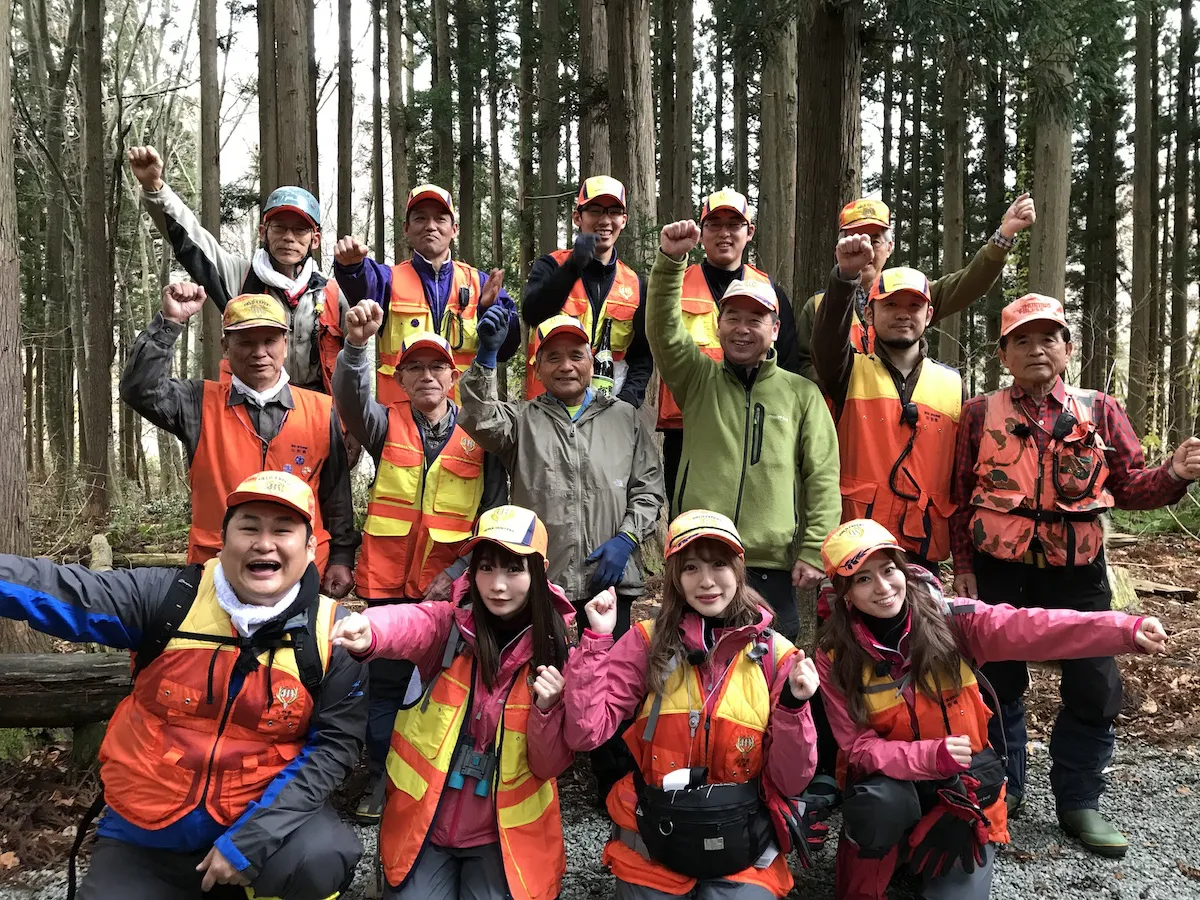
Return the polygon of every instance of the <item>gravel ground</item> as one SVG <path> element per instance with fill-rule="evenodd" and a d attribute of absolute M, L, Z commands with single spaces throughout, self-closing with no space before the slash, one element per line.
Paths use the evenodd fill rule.
<path fill-rule="evenodd" d="M 1169 752 L 1133 742 L 1122 744 L 1110 772 L 1110 787 L 1104 809 L 1120 821 L 1131 843 L 1125 860 L 1109 861 L 1087 854 L 1058 830 L 1048 783 L 1048 759 L 1044 745 L 1033 744 L 1030 757 L 1030 790 L 1025 815 L 1012 825 L 1013 842 L 1000 856 L 992 894 L 994 900 L 1025 900 L 1030 897 L 1070 900 L 1200 900 L 1200 753 L 1195 746 Z M 561 780 L 568 846 L 568 867 L 561 900 L 612 897 L 612 879 L 597 866 L 607 831 L 605 818 L 589 804 L 591 788 L 582 766 Z M 833 843 L 816 858 L 815 868 L 798 876 L 793 897 L 808 900 L 833 900 Z M 61 900 L 65 893 L 63 872 L 48 872 L 30 875 L 25 886 L 0 887 L 0 900 Z M 360 876 L 346 900 L 364 900 L 367 864 L 363 862 Z M 903 885 L 893 890 L 893 898 L 912 898 L 912 891 Z M 374 833 L 363 830 L 364 844 L 373 851 Z"/>

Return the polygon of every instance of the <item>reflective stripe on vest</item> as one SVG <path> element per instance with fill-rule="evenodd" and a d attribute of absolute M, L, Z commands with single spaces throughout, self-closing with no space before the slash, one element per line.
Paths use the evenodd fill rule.
<path fill-rule="evenodd" d="M 602 335 L 605 321 L 612 319 L 610 340 L 614 362 L 622 362 L 634 336 L 633 318 L 640 303 L 640 286 L 636 272 L 617 259 L 613 282 L 604 301 L 598 318 L 594 322 L 592 307 L 582 280 L 577 278 L 560 313 L 575 317 L 592 337 L 593 348 Z M 536 365 L 532 343 L 529 348 L 526 363 L 526 399 L 532 399 L 544 392 L 544 386 L 534 376 Z M 572 250 L 558 250 L 549 254 L 560 266 L 572 255 Z"/>
<path fill-rule="evenodd" d="M 935 562 L 950 556 L 948 519 L 954 510 L 950 490 L 957 430 L 961 413 L 962 381 L 957 371 L 925 358 L 910 400 L 918 407 L 916 432 L 901 420 L 902 404 L 893 379 L 885 364 L 877 356 L 855 353 L 845 402 L 837 423 L 841 466 L 842 522 L 857 518 L 872 518 L 891 530 L 904 548 Z M 912 439 L 912 448 L 892 478 L 892 470 Z"/>
<path fill-rule="evenodd" d="M 384 872 L 390 885 L 402 885 L 413 869 L 430 834 L 469 709 L 474 671 L 471 652 L 459 652 L 451 664 L 434 678 L 423 702 L 398 713 L 385 766 L 390 784 L 381 824 L 380 845 Z M 499 839 L 508 891 L 515 900 L 550 900 L 558 896 L 566 863 L 556 779 L 539 779 L 529 770 L 527 730 L 532 703 L 528 663 L 519 669 L 505 703 L 494 744 L 499 756 L 493 787 Z"/>
<path fill-rule="evenodd" d="M 456 560 L 462 543 L 469 537 L 483 493 L 483 449 L 457 424 L 435 461 L 426 468 L 422 438 L 407 401 L 399 401 L 388 408 L 388 430 L 377 473 L 371 488 L 357 571 L 358 594 L 369 599 L 421 598 L 433 579 Z"/>
<path fill-rule="evenodd" d="M 1036 535 L 1049 565 L 1062 566 L 1091 563 L 1103 547 L 1103 530 L 1099 516 L 1115 504 L 1105 485 L 1109 472 L 1104 453 L 1106 447 L 1093 422 L 1093 405 L 1103 395 L 1066 386 L 1066 400 L 1063 409 L 1074 416 L 1077 424 L 1061 441 L 1050 439 L 1040 459 L 1034 434 L 1024 437 L 1013 434 L 1013 428 L 1023 423 L 1033 430 L 1041 427 L 1014 404 L 1011 387 L 987 395 L 984 425 L 974 471 L 977 481 L 972 497 L 971 533 L 976 549 L 1002 560 L 1022 560 Z"/>
<path fill-rule="evenodd" d="M 330 429 L 332 402 L 330 396 L 289 385 L 294 407 L 286 413 L 278 435 L 264 446 L 251 421 L 244 402 L 230 406 L 231 384 L 205 381 L 199 440 L 189 473 L 192 505 L 192 524 L 189 533 L 188 563 L 205 562 L 215 557 L 221 546 L 221 526 L 226 509 L 225 499 L 244 479 L 257 472 L 274 470 L 287 471 L 307 481 L 316 496 L 319 490 L 321 471 L 330 454 Z M 327 556 L 330 537 L 322 522 L 322 510 L 318 502 L 313 527 L 319 545 Z"/>
<path fill-rule="evenodd" d="M 719 344 L 717 303 L 712 294 L 700 264 L 690 266 L 685 270 L 681 296 L 681 307 L 684 326 L 696 344 L 706 356 L 718 362 L 723 361 L 723 352 Z M 666 385 L 660 380 L 657 429 L 683 428 L 683 414 Z M 743 265 L 743 280 L 770 283 L 770 277 L 765 273 L 749 265 Z"/>
<path fill-rule="evenodd" d="M 232 701 L 228 700 L 239 649 L 194 638 L 174 637 L 138 676 L 131 694 L 121 701 L 110 722 L 99 754 L 106 802 L 121 816 L 141 829 L 163 830 L 201 805 L 222 826 L 232 825 L 251 803 L 259 802 L 271 782 L 303 751 L 314 702 L 302 682 L 294 651 L 288 646 L 258 654 L 259 667 L 245 676 Z M 229 616 L 219 607 L 213 582 L 216 560 L 207 563 L 193 605 L 178 630 L 183 633 L 235 637 Z M 331 650 L 329 636 L 337 603 L 322 596 L 314 631 L 323 669 L 327 668 Z"/>

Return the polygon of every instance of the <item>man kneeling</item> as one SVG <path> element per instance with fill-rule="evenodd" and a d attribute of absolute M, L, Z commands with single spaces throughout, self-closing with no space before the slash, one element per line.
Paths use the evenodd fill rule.
<path fill-rule="evenodd" d="M 96 572 L 42 560 L 0 554 L 0 616 L 28 621 L 33 627 L 65 640 L 95 642 L 135 651 L 133 689 L 112 714 L 99 755 L 105 806 L 80 900 L 154 900 L 227 896 L 313 900 L 335 897 L 349 885 L 363 846 L 330 806 L 330 795 L 359 757 L 366 721 L 365 666 L 329 642 L 329 631 L 343 611 L 320 591 L 315 567 L 314 496 L 305 481 L 287 473 L 272 471 L 253 474 L 228 496 L 219 557 L 187 568 L 146 568 Z"/>

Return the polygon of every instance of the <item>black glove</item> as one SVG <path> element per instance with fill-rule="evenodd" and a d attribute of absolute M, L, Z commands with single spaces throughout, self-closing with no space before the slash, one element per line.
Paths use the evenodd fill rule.
<path fill-rule="evenodd" d="M 571 258 L 576 267 L 582 269 L 594 259 L 597 235 L 593 233 L 579 233 L 575 239 Z"/>
<path fill-rule="evenodd" d="M 975 791 L 979 783 L 969 776 L 961 776 L 961 786 L 944 787 L 937 790 L 937 803 L 918 823 L 909 838 L 910 866 L 914 872 L 929 877 L 941 877 L 950 872 L 956 862 L 960 862 L 965 872 L 969 874 L 984 863 L 984 847 L 989 842 L 988 831 L 989 821 L 977 801 Z"/>

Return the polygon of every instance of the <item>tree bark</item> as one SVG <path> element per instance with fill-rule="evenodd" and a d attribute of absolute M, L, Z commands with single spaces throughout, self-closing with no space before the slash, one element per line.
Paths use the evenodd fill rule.
<path fill-rule="evenodd" d="M 695 65 L 694 48 L 694 8 L 690 0 L 682 0 L 677 4 L 675 29 L 676 33 L 675 95 L 673 132 L 675 145 L 679 152 L 674 165 L 672 187 L 671 219 L 680 220 L 693 215 L 693 98 Z"/>
<path fill-rule="evenodd" d="M 434 182 L 445 189 L 453 192 L 452 181 L 454 166 L 452 123 L 453 119 L 453 106 L 448 9 L 448 0 L 432 0 L 432 9 L 434 33 L 433 59 L 434 89 L 431 101 L 432 122 L 434 138 L 436 169 L 433 175 Z"/>
<path fill-rule="evenodd" d="M 1072 167 L 1072 123 L 1071 108 L 1074 77 L 1071 67 L 1074 51 L 1070 41 L 1045 48 L 1045 58 L 1037 64 L 1043 71 L 1034 83 L 1042 85 L 1044 89 L 1032 91 L 1033 123 L 1033 195 L 1038 201 L 1038 218 L 1031 228 L 1028 290 L 1064 300 Z"/>
<path fill-rule="evenodd" d="M 714 104 L 714 165 L 711 189 L 720 190 L 725 184 L 724 129 L 725 107 L 724 41 L 726 22 L 719 8 L 715 11 L 714 22 L 713 74 L 715 91 Z"/>
<path fill-rule="evenodd" d="M 924 55 L 919 52 L 913 54 L 911 79 L 912 93 L 909 170 L 908 203 L 901 217 L 908 239 L 906 246 L 908 266 L 921 269 L 920 253 L 921 213 L 923 163 L 924 96 L 926 87 L 924 68 Z"/>
<path fill-rule="evenodd" d="M 736 59 L 733 66 L 732 93 L 732 109 L 734 120 L 734 185 L 736 190 L 744 194 L 748 194 L 749 182 L 749 91 L 748 78 L 750 74 L 746 58 Z M 735 27 L 733 36 L 735 46 L 744 46 L 747 42 L 744 36 L 739 35 L 739 29 Z"/>
<path fill-rule="evenodd" d="M 796 211 L 798 80 L 798 23 L 794 16 L 779 24 L 765 52 L 761 92 L 761 133 L 757 240 L 758 261 L 789 294 L 795 295 L 794 273 L 797 218 Z"/>
<path fill-rule="evenodd" d="M 966 155 L 967 62 L 962 51 L 951 38 L 945 40 L 945 80 L 943 84 L 943 184 L 941 270 L 942 275 L 962 269 L 965 244 L 965 219 L 964 202 Z M 941 338 L 939 342 L 940 360 L 955 368 L 961 368 L 964 362 L 962 348 L 961 315 L 956 313 L 940 322 Z"/>
<path fill-rule="evenodd" d="M 338 67 L 338 120 L 337 155 L 337 238 L 353 234 L 354 116 L 355 95 L 354 90 L 351 28 L 352 10 L 351 0 L 338 0 L 338 24 L 339 44 Z"/>
<path fill-rule="evenodd" d="M 520 278 L 527 278 L 535 252 L 536 224 L 536 210 L 532 199 L 534 180 L 533 164 L 534 150 L 534 114 L 535 104 L 534 89 L 536 68 L 533 7 L 531 3 L 518 3 L 519 65 L 518 136 L 518 176 L 519 254 Z"/>
<path fill-rule="evenodd" d="M 269 194 L 280 182 L 278 159 L 280 136 L 277 131 L 277 87 L 275 34 L 276 28 L 276 0 L 258 0 L 258 93 L 259 115 L 259 196 L 261 208 Z"/>
<path fill-rule="evenodd" d="M 611 162 L 608 119 L 608 38 L 607 9 L 603 0 L 581 0 L 579 15 L 579 72 L 580 122 L 579 133 L 581 178 L 611 171 Z"/>
<path fill-rule="evenodd" d="M 405 68 L 404 61 L 404 46 L 405 8 L 403 0 L 388 0 L 388 99 L 393 201 L 393 235 L 394 259 L 398 261 L 406 257 L 403 229 L 409 184 L 407 144 L 407 113 L 406 98 L 403 88 Z"/>
<path fill-rule="evenodd" d="M 1147 435 L 1147 408 L 1150 366 L 1149 353 L 1153 295 L 1151 272 L 1155 250 L 1153 242 L 1154 193 L 1152 158 L 1156 151 L 1153 140 L 1156 98 L 1151 97 L 1151 70 L 1156 64 L 1150 13 L 1146 3 L 1137 3 L 1136 9 L 1134 77 L 1135 97 L 1133 187 L 1132 191 L 1133 245 L 1130 333 L 1126 409 L 1134 429 L 1141 438 Z"/>
<path fill-rule="evenodd" d="M 1181 17 L 1176 95 L 1174 206 L 1174 239 L 1171 272 L 1170 355 L 1170 410 L 1168 443 L 1173 448 L 1188 434 L 1192 419 L 1189 415 L 1190 385 L 1187 350 L 1189 215 L 1189 197 L 1190 181 L 1189 154 L 1192 138 L 1190 91 L 1196 52 L 1196 39 L 1191 0 L 1180 0 Z"/>
<path fill-rule="evenodd" d="M 260 47 L 260 105 L 263 89 L 270 90 L 273 81 L 274 92 L 265 105 L 274 118 L 268 118 L 266 124 L 274 133 L 260 132 L 262 155 L 273 148 L 275 155 L 274 164 L 263 168 L 261 191 L 264 197 L 280 184 L 297 185 L 319 196 L 319 187 L 312 129 L 316 114 L 312 67 L 311 16 L 311 0 L 260 0 L 260 30 L 265 26 L 262 19 L 264 6 L 269 7 L 268 18 L 273 26 L 274 48 Z M 270 49 L 274 57 L 274 71 L 264 79 L 263 67 L 270 62 Z"/>
<path fill-rule="evenodd" d="M 896 86 L 894 56 L 894 48 L 886 44 L 883 48 L 884 58 L 884 88 L 882 100 L 883 110 L 881 159 L 881 193 L 883 202 L 892 210 L 894 201 L 894 179 L 892 158 L 893 146 L 893 129 L 892 120 Z M 892 30 L 890 20 L 884 30 Z"/>
<path fill-rule="evenodd" d="M 538 159 L 540 183 L 539 188 L 539 242 L 543 253 L 559 247 L 558 203 L 560 150 L 559 77 L 559 0 L 539 0 L 539 28 L 541 51 L 538 68 Z"/>
<path fill-rule="evenodd" d="M 1005 185 L 1005 164 L 1007 152 L 1006 121 L 1006 83 L 1003 64 L 989 63 L 987 69 L 987 90 L 984 117 L 985 216 L 988 223 L 1000 221 L 1004 211 Z M 996 281 L 988 291 L 985 309 L 987 345 L 984 368 L 984 391 L 989 392 L 998 389 L 1001 367 L 997 352 L 1001 314 L 1004 304 L 1003 278 Z"/>
<path fill-rule="evenodd" d="M 503 201 L 501 175 L 499 94 L 500 90 L 499 53 L 489 54 L 488 91 L 490 149 L 489 154 L 489 180 L 491 232 L 491 265 L 496 268 L 505 266 L 503 235 Z M 488 0 L 488 33 L 491 46 L 498 47 L 500 40 L 498 7 L 499 0 Z"/>
<path fill-rule="evenodd" d="M 217 63 L 216 0 L 199 0 L 200 95 L 201 101 L 200 155 L 199 170 L 201 186 L 201 225 L 211 233 L 219 237 L 221 224 L 220 213 L 220 118 L 222 99 L 218 79 Z M 216 380 L 219 375 L 219 365 L 222 357 L 221 340 L 221 315 L 214 303 L 206 303 L 202 311 L 203 373 L 205 379 Z"/>
<path fill-rule="evenodd" d="M 455 0 L 455 21 L 457 58 L 458 164 L 460 230 L 458 239 L 460 256 L 467 260 L 475 261 L 476 201 L 475 169 L 476 147 L 475 113 L 479 103 L 478 80 L 478 62 L 481 33 L 475 24 L 468 0 Z"/>
<path fill-rule="evenodd" d="M 629 261 L 637 268 L 648 270 L 658 239 L 654 233 L 655 217 L 655 129 L 652 90 L 653 77 L 650 42 L 650 0 L 627 0 L 626 6 L 632 51 L 629 60 L 632 88 L 630 109 L 631 154 L 633 173 L 627 188 L 630 215 L 626 233 L 634 237 L 634 250 Z"/>
<path fill-rule="evenodd" d="M 375 258 L 382 262 L 386 257 L 386 237 L 384 191 L 383 135 L 384 128 L 382 94 L 383 70 L 382 54 L 384 37 L 382 0 L 371 0 L 372 22 L 372 64 L 373 84 L 372 107 L 372 190 L 374 221 L 373 233 Z"/>
<path fill-rule="evenodd" d="M 690 7 L 690 0 L 661 0 L 656 48 L 658 67 L 658 76 L 655 94 L 659 102 L 657 121 L 659 126 L 658 196 L 657 219 L 661 222 L 673 221 L 675 169 L 680 152 L 675 136 L 676 120 L 675 111 L 676 97 L 675 74 L 676 67 L 675 52 L 676 35 L 675 22 L 677 7 L 685 4 Z"/>

